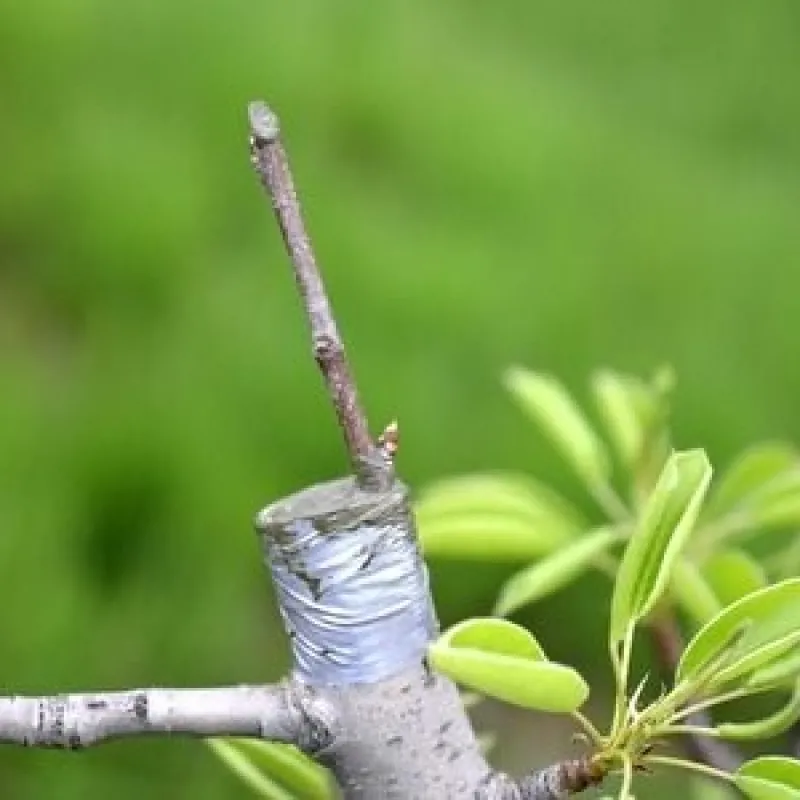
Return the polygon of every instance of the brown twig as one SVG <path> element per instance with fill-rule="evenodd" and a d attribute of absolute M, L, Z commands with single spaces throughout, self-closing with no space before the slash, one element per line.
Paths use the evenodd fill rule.
<path fill-rule="evenodd" d="M 742 763 L 744 759 L 732 746 L 714 739 L 693 734 L 687 734 L 684 738 L 684 745 L 689 756 L 695 760 L 729 773 L 734 772 Z M 663 668 L 672 675 L 680 660 L 683 648 L 683 637 L 674 616 L 665 612 L 655 620 L 650 627 L 652 642 L 658 659 Z M 707 711 L 700 711 L 686 717 L 686 725 L 706 728 L 714 725 Z"/>
<path fill-rule="evenodd" d="M 293 265 L 295 277 L 310 325 L 314 357 L 322 373 L 344 436 L 349 457 L 354 470 L 364 486 L 385 487 L 392 480 L 392 466 L 381 454 L 370 436 L 367 418 L 359 400 L 356 386 L 347 361 L 345 352 L 303 220 L 286 154 L 280 140 L 280 129 L 278 117 L 263 102 L 257 101 L 249 105 L 250 141 L 252 162 L 271 200 L 285 244 Z"/>

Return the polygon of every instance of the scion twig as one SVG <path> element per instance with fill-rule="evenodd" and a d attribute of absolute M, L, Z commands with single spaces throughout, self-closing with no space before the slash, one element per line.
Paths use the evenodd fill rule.
<path fill-rule="evenodd" d="M 295 277 L 303 302 L 310 327 L 314 357 L 322 373 L 344 437 L 351 465 L 363 486 L 381 488 L 391 484 L 392 470 L 390 461 L 383 457 L 370 435 L 367 418 L 359 400 L 357 388 L 348 364 L 343 343 L 341 339 L 303 220 L 286 154 L 280 139 L 279 119 L 265 103 L 258 101 L 249 105 L 250 140 L 252 163 L 270 197 L 285 244 L 293 265 Z"/>

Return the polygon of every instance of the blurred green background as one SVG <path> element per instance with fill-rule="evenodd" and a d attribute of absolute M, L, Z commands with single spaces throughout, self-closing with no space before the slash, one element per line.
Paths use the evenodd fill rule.
<path fill-rule="evenodd" d="M 718 465 L 755 438 L 800 436 L 797 320 L 800 316 L 800 6 L 792 0 L 768 3 L 611 0 L 456 2 L 113 2 L 41 0 L 0 9 L 0 502 L 1 680 L 6 694 L 154 685 L 204 685 L 276 679 L 288 660 L 251 526 L 252 515 L 270 500 L 346 469 L 339 437 L 308 350 L 307 333 L 276 227 L 247 160 L 246 101 L 264 96 L 279 110 L 315 244 L 375 429 L 397 415 L 403 432 L 400 471 L 414 487 L 444 475 L 494 467 L 530 469 L 580 499 L 564 467 L 510 403 L 497 378 L 510 362 L 556 373 L 579 392 L 596 365 L 646 372 L 667 360 L 679 375 L 675 428 L 679 445 L 705 445 Z M 78 755 L 0 748 L 0 797 L 10 800 L 92 797 L 214 799 L 248 795 L 196 741 L 116 743 Z M 552 655 L 606 681 L 602 606 L 609 589 L 600 582 L 541 605 L 527 619 Z M 444 624 L 487 610 L 508 565 L 433 564 L 438 606 Z M 573 752 L 563 723 L 543 743 L 533 736 L 550 721 L 507 713 L 496 762 L 511 769 Z"/>

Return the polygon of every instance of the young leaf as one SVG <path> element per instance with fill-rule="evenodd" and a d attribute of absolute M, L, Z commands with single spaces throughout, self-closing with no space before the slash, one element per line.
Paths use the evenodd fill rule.
<path fill-rule="evenodd" d="M 730 548 L 721 551 L 713 555 L 702 568 L 703 575 L 724 607 L 733 603 L 746 595 L 764 587 L 767 583 L 766 575 L 760 564 L 748 554 L 742 550 Z"/>
<path fill-rule="evenodd" d="M 776 665 L 783 665 L 787 656 L 790 660 L 800 645 L 800 630 L 796 629 L 787 633 L 787 623 L 792 624 L 787 617 L 770 618 L 766 625 L 754 623 L 743 636 L 732 651 L 729 664 L 715 674 L 710 686 L 720 686 L 747 677 L 746 686 L 752 687 L 752 675 L 765 667 L 775 669 Z"/>
<path fill-rule="evenodd" d="M 640 456 L 647 428 L 654 413 L 655 398 L 651 396 L 643 382 L 633 377 L 618 374 L 609 370 L 601 370 L 592 375 L 591 386 L 597 408 L 604 422 L 611 440 L 623 465 L 630 470 L 634 468 Z"/>
<path fill-rule="evenodd" d="M 523 707 L 555 712 L 571 712 L 580 707 L 588 696 L 588 686 L 576 671 L 568 667 L 544 660 L 542 651 L 535 639 L 524 629 L 505 620 L 485 618 L 465 621 L 447 632 L 429 647 L 429 656 L 432 666 L 458 683 L 486 695 Z"/>
<path fill-rule="evenodd" d="M 716 540 L 751 537 L 769 531 L 800 527 L 800 465 L 782 472 L 745 497 L 735 508 L 720 519 L 718 527 L 713 522 L 706 528 Z"/>
<path fill-rule="evenodd" d="M 743 723 L 721 723 L 715 727 L 722 738 L 733 740 L 759 740 L 768 739 L 779 735 L 794 725 L 800 718 L 800 679 L 795 684 L 793 692 L 788 702 L 777 711 L 764 719 Z"/>
<path fill-rule="evenodd" d="M 737 771 L 734 776 L 736 786 L 752 800 L 800 800 L 800 761 L 783 757 L 771 756 L 758 758 L 745 763 Z"/>
<path fill-rule="evenodd" d="M 635 531 L 627 547 L 618 572 L 611 608 L 610 639 L 613 644 L 622 639 L 630 622 L 641 619 L 651 611 L 664 591 L 674 564 L 692 530 L 713 472 L 705 454 L 701 449 L 675 453 L 667 461 L 655 488 L 643 510 Z"/>
<path fill-rule="evenodd" d="M 333 800 L 333 791 L 326 771 L 291 746 L 259 740 L 242 738 L 216 738 L 205 740 L 210 748 L 227 766 L 247 783 L 259 796 L 268 800 Z"/>
<path fill-rule="evenodd" d="M 733 657 L 741 660 L 760 648 L 793 633 L 800 627 L 800 579 L 790 579 L 751 593 L 724 609 L 698 632 L 689 643 L 683 653 L 676 672 L 676 680 L 681 681 L 694 678 L 727 648 L 731 648 Z M 736 636 L 737 631 L 744 631 L 732 648 L 730 643 Z"/>
<path fill-rule="evenodd" d="M 529 477 L 515 474 L 488 474 L 469 475 L 440 481 L 425 490 L 416 506 L 416 519 L 425 551 L 430 555 L 519 560 L 531 558 L 556 549 L 584 529 L 585 524 L 578 513 L 556 493 Z"/>
<path fill-rule="evenodd" d="M 761 668 L 754 671 L 748 679 L 747 686 L 759 689 L 763 687 L 777 687 L 791 685 L 800 675 L 800 648 L 792 652 L 786 653 L 772 662 Z"/>
<path fill-rule="evenodd" d="M 677 558 L 671 577 L 670 586 L 671 592 L 681 607 L 692 619 L 698 625 L 703 625 L 720 611 L 723 606 L 709 583 L 694 563 L 685 558 Z"/>
<path fill-rule="evenodd" d="M 437 643 L 447 647 L 466 648 L 495 652 L 536 660 L 547 660 L 544 651 L 534 636 L 526 629 L 509 621 L 492 617 L 477 617 L 462 621 L 441 634 Z"/>
<path fill-rule="evenodd" d="M 507 615 L 521 607 L 558 590 L 576 578 L 585 570 L 621 536 L 616 529 L 606 527 L 590 533 L 515 574 L 505 583 L 500 592 L 494 611 L 498 615 Z"/>
<path fill-rule="evenodd" d="M 768 442 L 753 446 L 742 453 L 724 473 L 716 487 L 712 490 L 704 517 L 709 519 L 718 517 L 734 509 L 756 491 L 762 488 L 775 478 L 800 464 L 800 457 L 795 449 L 786 443 L 778 442 Z"/>
<path fill-rule="evenodd" d="M 607 484 L 610 473 L 610 461 L 604 445 L 579 408 L 562 384 L 552 377 L 518 367 L 508 370 L 505 376 L 505 385 L 524 410 L 536 421 L 580 477 L 591 487 Z"/>
<path fill-rule="evenodd" d="M 749 518 L 755 528 L 782 528 L 800 525 L 800 466 L 782 474 L 764 486 L 762 490 L 756 493 L 746 507 Z"/>
<path fill-rule="evenodd" d="M 513 517 L 494 515 L 468 515 L 454 515 L 433 519 L 423 515 L 417 520 L 420 538 L 424 552 L 428 556 L 459 558 L 483 561 L 524 561 L 550 552 L 555 548 L 553 530 L 540 525 L 535 525 Z"/>

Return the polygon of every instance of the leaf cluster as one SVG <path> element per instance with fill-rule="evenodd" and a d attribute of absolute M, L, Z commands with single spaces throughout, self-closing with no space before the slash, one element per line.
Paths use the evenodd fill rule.
<path fill-rule="evenodd" d="M 592 377 L 591 389 L 603 435 L 556 378 L 514 367 L 504 381 L 513 398 L 569 464 L 604 518 L 600 524 L 590 524 L 549 486 L 529 476 L 492 473 L 452 478 L 431 486 L 419 501 L 418 517 L 426 554 L 528 562 L 504 583 L 495 602 L 494 617 L 469 620 L 444 633 L 431 648 L 432 663 L 468 689 L 529 708 L 573 714 L 591 747 L 594 763 L 623 775 L 620 798 L 629 798 L 634 775 L 662 765 L 705 773 L 735 785 L 754 800 L 800 799 L 800 762 L 775 755 L 746 762 L 734 774 L 659 752 L 661 744 L 682 733 L 731 740 L 770 739 L 800 720 L 800 457 L 790 445 L 770 442 L 747 449 L 712 485 L 712 467 L 703 449 L 674 450 L 669 423 L 669 405 L 674 383 L 671 373 L 663 369 L 648 381 L 603 369 Z M 600 570 L 612 580 L 608 649 L 616 687 L 613 718 L 604 734 L 579 711 L 590 690 L 572 668 L 548 661 L 532 634 L 502 618 L 572 583 L 590 569 Z M 646 675 L 634 685 L 630 671 L 636 633 L 679 615 L 686 620 L 691 638 L 673 667 L 674 681 L 653 701 L 642 703 Z M 780 697 L 780 710 L 758 719 L 742 721 L 716 717 L 733 700 L 766 693 Z M 691 723 L 702 710 L 709 724 L 699 727 Z M 760 544 L 769 555 L 756 559 L 752 548 Z"/>

